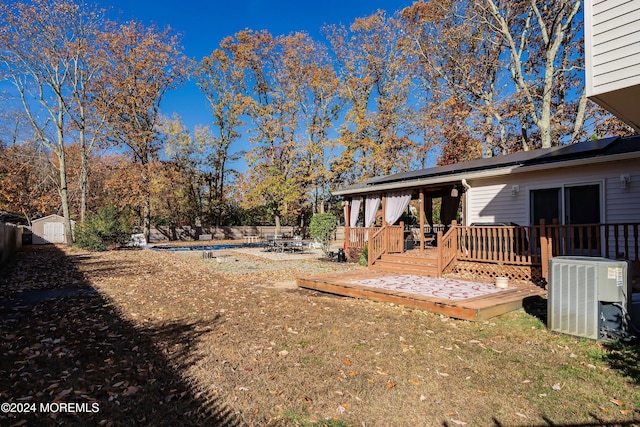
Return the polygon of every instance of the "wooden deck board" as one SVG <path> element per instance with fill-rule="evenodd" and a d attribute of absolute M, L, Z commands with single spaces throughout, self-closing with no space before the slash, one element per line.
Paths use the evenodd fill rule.
<path fill-rule="evenodd" d="M 461 319 L 475 321 L 482 321 L 521 308 L 523 300 L 531 295 L 544 295 L 545 291 L 532 285 L 515 285 L 500 292 L 459 300 L 450 300 L 429 296 L 373 287 L 369 287 L 351 282 L 393 276 L 398 274 L 379 271 L 368 271 L 364 272 L 335 273 L 296 279 L 299 287 L 348 297 L 368 299 L 380 302 L 392 303 L 410 308 L 420 309 Z"/>

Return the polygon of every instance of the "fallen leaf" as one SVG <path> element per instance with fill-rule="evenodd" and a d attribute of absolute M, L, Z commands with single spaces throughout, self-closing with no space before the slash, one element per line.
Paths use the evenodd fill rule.
<path fill-rule="evenodd" d="M 73 390 L 73 388 L 69 388 L 65 390 L 64 390 L 55 396 L 54 400 L 56 401 L 60 400 L 71 393 Z"/>
<path fill-rule="evenodd" d="M 395 387 L 396 384 L 392 382 L 387 382 L 386 386 L 388 388 L 386 389 L 390 389 L 394 387 Z"/>
<path fill-rule="evenodd" d="M 452 418 L 451 420 L 454 424 L 459 425 L 465 425 L 468 423 L 461 421 L 457 420 Z"/>
<path fill-rule="evenodd" d="M 623 406 L 624 404 L 623 402 L 617 399 L 610 399 L 610 402 L 616 405 L 617 406 Z"/>
<path fill-rule="evenodd" d="M 352 363 L 350 359 L 346 358 L 342 361 L 348 366 L 351 366 Z"/>
<path fill-rule="evenodd" d="M 134 394 L 138 392 L 139 390 L 139 388 L 135 386 L 128 386 L 123 393 L 124 396 L 129 396 Z"/>
<path fill-rule="evenodd" d="M 420 382 L 415 380 L 409 379 L 408 382 L 413 385 L 418 386 L 422 385 L 421 384 Z"/>

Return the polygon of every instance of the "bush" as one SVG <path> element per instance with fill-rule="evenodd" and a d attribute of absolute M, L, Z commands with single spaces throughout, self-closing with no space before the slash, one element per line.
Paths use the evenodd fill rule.
<path fill-rule="evenodd" d="M 313 216 L 310 223 L 310 234 L 312 238 L 318 241 L 322 244 L 322 248 L 325 254 L 328 253 L 330 240 L 331 236 L 335 231 L 337 227 L 337 220 L 336 216 L 330 213 L 321 213 Z"/>
<path fill-rule="evenodd" d="M 75 231 L 75 243 L 79 247 L 93 251 L 102 251 L 122 245 L 128 242 L 131 233 L 130 228 L 123 222 L 117 209 L 113 206 L 103 206 L 94 214 L 90 214 L 84 223 L 76 224 Z"/>
<path fill-rule="evenodd" d="M 366 267 L 367 265 L 368 267 L 368 244 L 364 246 L 363 249 L 358 258 L 358 264 L 359 264 Z"/>

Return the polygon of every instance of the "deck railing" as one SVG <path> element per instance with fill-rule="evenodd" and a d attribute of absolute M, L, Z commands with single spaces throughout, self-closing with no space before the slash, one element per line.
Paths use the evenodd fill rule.
<path fill-rule="evenodd" d="M 404 251 L 404 226 L 402 223 L 399 225 L 383 225 L 382 227 L 375 229 L 375 232 L 369 233 L 370 235 L 368 243 L 368 265 L 371 266 L 385 253 L 398 253 Z"/>
<path fill-rule="evenodd" d="M 348 229 L 349 236 L 348 245 L 350 248 L 354 248 L 361 249 L 365 247 L 367 243 L 367 239 L 368 235 L 372 234 L 375 229 L 374 228 L 356 227 L 352 227 Z"/>
<path fill-rule="evenodd" d="M 517 265 L 540 264 L 541 260 L 540 253 L 535 249 L 540 247 L 540 226 L 462 226 L 456 228 L 457 258 L 469 261 L 505 263 Z"/>
<path fill-rule="evenodd" d="M 454 219 L 448 231 L 443 234 L 443 231 L 438 231 L 436 239 L 437 245 L 437 257 L 438 277 L 442 277 L 442 272 L 446 269 L 449 264 L 456 259 L 458 251 L 457 247 L 458 233 L 457 222 Z"/>
<path fill-rule="evenodd" d="M 640 223 L 558 225 L 560 224 L 543 224 L 532 226 L 456 226 L 455 221 L 446 233 L 439 232 L 437 236 L 439 274 L 453 262 L 458 261 L 541 268 L 543 279 L 548 279 L 548 259 L 557 256 L 600 256 L 615 259 L 625 259 L 631 261 L 640 261 Z M 379 228 L 351 228 L 348 247 L 365 247 L 368 233 L 368 260 L 370 266 L 385 253 L 404 252 L 404 225 L 392 226 L 386 225 Z"/>

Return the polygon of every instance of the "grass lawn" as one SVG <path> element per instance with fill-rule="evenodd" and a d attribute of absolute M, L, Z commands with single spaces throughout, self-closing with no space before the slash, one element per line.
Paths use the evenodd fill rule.
<path fill-rule="evenodd" d="M 266 260 L 253 255 L 228 252 L 233 260 L 203 259 L 197 255 L 136 250 L 93 253 L 53 246 L 28 248 L 0 272 L 0 402 L 36 404 L 35 413 L 0 412 L 0 425 L 144 425 L 455 426 L 640 425 L 640 346 L 610 345 L 549 333 L 539 319 L 521 310 L 481 323 L 461 321 L 399 306 L 338 297 L 293 288 L 292 282 L 296 277 L 362 267 L 314 260 Z M 77 411 L 39 411 L 40 402 L 86 403 Z"/>

